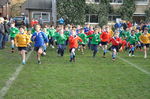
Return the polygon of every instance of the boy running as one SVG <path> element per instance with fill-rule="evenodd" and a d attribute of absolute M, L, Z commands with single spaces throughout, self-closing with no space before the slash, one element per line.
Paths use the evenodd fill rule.
<path fill-rule="evenodd" d="M 101 45 L 104 52 L 103 55 L 103 57 L 104 59 L 107 52 L 107 44 L 110 38 L 109 32 L 107 31 L 109 31 L 107 26 L 106 29 L 106 30 L 102 32 L 101 36 L 100 37 L 101 41 Z"/>
<path fill-rule="evenodd" d="M 80 28 L 80 31 L 78 35 L 82 40 L 84 42 L 79 42 L 79 49 L 81 49 L 81 53 L 84 54 L 84 50 L 86 47 L 86 45 L 88 41 L 87 36 L 84 32 L 84 31 L 83 27 L 81 30 Z"/>
<path fill-rule="evenodd" d="M 138 40 L 137 36 L 135 34 L 135 30 L 133 30 L 132 29 L 131 34 L 128 38 L 128 41 L 130 45 L 129 56 L 132 56 L 130 55 L 134 56 L 135 46 L 135 45 Z"/>
<path fill-rule="evenodd" d="M 55 35 L 56 40 L 57 42 L 58 48 L 57 52 L 59 57 L 60 56 L 63 56 L 64 54 L 65 47 L 67 38 L 66 37 L 64 34 L 64 30 L 62 28 L 59 33 Z"/>
<path fill-rule="evenodd" d="M 99 31 L 96 27 L 94 34 L 87 36 L 88 38 L 91 37 L 92 37 L 91 44 L 91 48 L 93 52 L 93 59 L 95 57 L 97 52 L 98 52 L 98 46 L 100 42 L 100 38 Z"/>
<path fill-rule="evenodd" d="M 43 31 L 42 33 L 41 30 L 41 26 L 40 25 L 36 25 L 35 28 L 36 32 L 34 33 L 33 34 L 31 38 L 34 43 L 35 41 L 34 48 L 35 46 L 34 50 L 37 52 L 37 56 L 38 64 L 41 64 L 41 60 L 40 57 L 43 52 L 43 47 L 45 43 L 48 43 L 48 39 Z"/>
<path fill-rule="evenodd" d="M 10 35 L 11 45 L 12 51 L 10 52 L 14 53 L 15 44 L 14 43 L 14 39 L 19 32 L 18 28 L 15 27 L 15 23 L 11 23 L 11 26 L 9 30 L 10 31 Z"/>
<path fill-rule="evenodd" d="M 78 36 L 76 34 L 76 30 L 72 30 L 72 34 L 69 38 L 69 42 L 70 54 L 70 62 L 74 61 L 75 63 L 75 51 L 77 47 L 78 49 L 78 41 L 82 42 L 82 39 Z"/>
<path fill-rule="evenodd" d="M 119 38 L 119 34 L 118 33 L 114 33 L 116 34 L 109 40 L 109 43 L 112 43 L 112 48 L 111 46 L 112 52 L 112 60 L 115 61 L 117 53 L 117 51 L 118 53 L 121 46 L 120 45 L 122 42 L 121 38 Z"/>

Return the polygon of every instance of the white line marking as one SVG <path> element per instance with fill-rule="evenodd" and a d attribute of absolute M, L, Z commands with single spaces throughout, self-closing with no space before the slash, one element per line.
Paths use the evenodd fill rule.
<path fill-rule="evenodd" d="M 132 63 L 129 61 L 125 59 L 120 57 L 121 56 L 117 56 L 117 58 L 127 63 L 131 66 L 146 74 L 149 75 L 150 75 L 150 72 L 149 72 L 144 69 L 143 69 L 137 65 Z M 111 52 L 108 53 L 111 55 Z"/>
<path fill-rule="evenodd" d="M 129 61 L 125 59 L 118 56 L 117 56 L 119 59 L 129 64 L 130 64 L 130 66 L 134 67 L 144 73 L 148 75 L 150 75 L 150 72 L 149 72 L 144 69 L 143 69 L 137 65 L 132 63 Z"/>
<path fill-rule="evenodd" d="M 4 99 L 4 97 L 7 93 L 11 86 L 18 76 L 22 70 L 25 65 L 20 64 L 18 68 L 16 70 L 11 76 L 8 80 L 9 81 L 6 81 L 5 85 L 0 91 L 0 99 Z M 31 54 L 33 51 L 34 50 L 30 51 L 28 55 L 27 54 L 26 62 L 28 60 L 31 55 Z"/>

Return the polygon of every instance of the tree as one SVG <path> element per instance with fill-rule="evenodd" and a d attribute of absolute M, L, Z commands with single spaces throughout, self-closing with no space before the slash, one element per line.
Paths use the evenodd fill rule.
<path fill-rule="evenodd" d="M 124 0 L 123 4 L 119 9 L 118 11 L 121 16 L 121 17 L 123 20 L 127 20 L 132 21 L 132 17 L 136 9 L 134 0 Z"/>
<path fill-rule="evenodd" d="M 108 18 L 110 13 L 114 13 L 113 12 L 112 8 L 113 10 L 112 6 L 111 6 L 109 1 L 111 0 L 101 0 L 100 4 L 98 5 L 100 6 L 99 9 L 98 17 L 99 19 L 99 26 L 101 26 L 101 27 L 107 24 L 108 22 Z"/>
<path fill-rule="evenodd" d="M 65 21 L 66 24 L 79 24 L 83 25 L 85 22 L 85 7 L 86 3 L 85 5 L 85 0 L 57 0 L 57 6 L 58 18 L 63 17 Z"/>
<path fill-rule="evenodd" d="M 150 22 L 150 7 L 145 11 L 146 17 L 146 21 L 149 22 Z"/>

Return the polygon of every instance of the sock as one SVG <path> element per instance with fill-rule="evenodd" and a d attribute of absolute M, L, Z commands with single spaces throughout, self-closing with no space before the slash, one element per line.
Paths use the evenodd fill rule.
<path fill-rule="evenodd" d="M 112 58 L 115 59 L 116 57 L 116 56 L 113 52 L 112 54 Z"/>
<path fill-rule="evenodd" d="M 13 45 L 12 43 L 11 48 L 14 48 L 14 44 Z"/>

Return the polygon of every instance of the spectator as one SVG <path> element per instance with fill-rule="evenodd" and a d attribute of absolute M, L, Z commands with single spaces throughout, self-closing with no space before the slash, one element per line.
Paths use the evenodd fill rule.
<path fill-rule="evenodd" d="M 0 17 L 0 49 L 4 48 L 3 47 L 2 43 L 3 41 L 5 29 L 4 28 L 4 23 L 3 25 L 4 21 L 4 18 L 2 17 Z"/>

